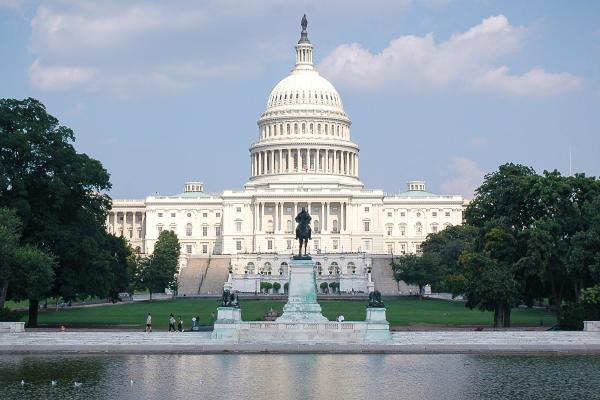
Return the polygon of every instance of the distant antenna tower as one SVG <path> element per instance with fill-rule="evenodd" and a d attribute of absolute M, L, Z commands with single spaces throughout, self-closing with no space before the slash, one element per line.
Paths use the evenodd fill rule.
<path fill-rule="evenodd" d="M 572 176 L 572 156 L 571 145 L 569 148 L 569 176 Z"/>

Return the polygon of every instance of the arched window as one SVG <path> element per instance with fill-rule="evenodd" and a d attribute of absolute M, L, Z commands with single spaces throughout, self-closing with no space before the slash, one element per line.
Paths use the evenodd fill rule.
<path fill-rule="evenodd" d="M 269 262 L 265 262 L 262 269 L 261 270 L 261 274 L 271 275 L 272 271 L 271 263 Z"/>
<path fill-rule="evenodd" d="M 302 134 L 306 134 L 306 124 L 304 123 L 302 123 Z"/>
<path fill-rule="evenodd" d="M 294 123 L 294 134 L 298 134 L 298 124 L 296 123 Z"/>
<path fill-rule="evenodd" d="M 248 274 L 255 274 L 255 267 L 254 263 L 250 262 L 248 262 L 245 269 L 245 273 Z"/>
<path fill-rule="evenodd" d="M 325 131 L 325 135 L 329 134 L 328 133 L 328 124 L 325 124 L 324 127 Z"/>
<path fill-rule="evenodd" d="M 317 134 L 321 134 L 321 124 L 317 124 Z"/>
<path fill-rule="evenodd" d="M 193 224 L 190 223 L 186 224 L 186 236 L 192 236 L 192 225 Z"/>
<path fill-rule="evenodd" d="M 310 134 L 313 134 L 314 132 L 313 128 L 313 124 L 311 123 L 309 127 L 310 131 Z"/>
<path fill-rule="evenodd" d="M 290 126 L 289 122 L 286 126 L 288 136 L 290 133 Z"/>
<path fill-rule="evenodd" d="M 339 265 L 338 266 L 337 262 L 332 262 L 332 267 L 333 265 L 336 274 L 340 274 L 341 271 Z"/>
<path fill-rule="evenodd" d="M 279 274 L 282 275 L 287 275 L 288 271 L 288 266 L 287 262 L 282 262 L 280 265 Z"/>
<path fill-rule="evenodd" d="M 423 231 L 422 230 L 422 224 L 419 222 L 418 221 L 415 225 L 415 231 L 416 235 L 422 235 Z"/>
<path fill-rule="evenodd" d="M 356 267 L 354 262 L 349 262 L 347 265 L 347 271 L 350 273 L 355 274 L 356 272 Z"/>
<path fill-rule="evenodd" d="M 318 275 L 322 275 L 322 266 L 320 262 L 316 262 L 315 265 L 315 269 L 316 267 L 317 273 Z"/>

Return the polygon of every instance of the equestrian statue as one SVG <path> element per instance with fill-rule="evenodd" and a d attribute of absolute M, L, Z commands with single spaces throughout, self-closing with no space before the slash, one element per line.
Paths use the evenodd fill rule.
<path fill-rule="evenodd" d="M 311 227 L 310 225 L 311 217 L 307 211 L 303 207 L 301 211 L 296 217 L 295 220 L 298 224 L 296 228 L 296 237 L 299 241 L 299 253 L 297 258 L 311 257 L 308 256 L 307 251 L 308 240 L 311 239 Z M 302 254 L 302 247 L 304 244 L 304 257 Z"/>

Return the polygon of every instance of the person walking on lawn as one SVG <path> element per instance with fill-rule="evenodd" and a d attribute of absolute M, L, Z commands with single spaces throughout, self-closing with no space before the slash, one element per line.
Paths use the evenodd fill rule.
<path fill-rule="evenodd" d="M 152 331 L 152 320 L 151 315 L 149 312 L 146 319 L 146 327 L 145 332 L 147 333 L 151 333 Z"/>
<path fill-rule="evenodd" d="M 176 330 L 175 325 L 176 321 L 174 315 L 172 314 L 170 314 L 169 323 L 169 328 L 168 332 L 175 332 Z"/>

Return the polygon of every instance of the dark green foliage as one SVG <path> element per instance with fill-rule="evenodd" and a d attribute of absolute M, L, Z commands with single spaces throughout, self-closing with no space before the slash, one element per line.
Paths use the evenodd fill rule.
<path fill-rule="evenodd" d="M 434 290 L 437 288 L 446 276 L 446 270 L 445 266 L 441 264 L 438 254 L 432 252 L 428 252 L 421 255 L 407 255 L 397 258 L 392 265 L 396 279 L 401 280 L 409 284 L 417 285 L 419 288 L 419 296 L 422 297 L 423 289 L 425 285 L 430 284 Z"/>
<path fill-rule="evenodd" d="M 327 282 L 322 282 L 319 287 L 320 287 L 320 289 L 324 292 L 326 292 L 328 290 L 328 286 Z"/>
<path fill-rule="evenodd" d="M 274 282 L 272 286 L 274 290 L 274 292 L 277 292 L 278 293 L 281 287 L 281 284 L 278 282 Z"/>
<path fill-rule="evenodd" d="M 15 209 L 23 224 L 21 242 L 39 245 L 53 253 L 56 258 L 52 294 L 68 300 L 89 295 L 106 296 L 111 286 L 111 272 L 105 247 L 106 236 L 104 224 L 111 200 L 104 192 L 110 188 L 109 175 L 99 162 L 83 154 L 77 153 L 73 146 L 74 135 L 72 130 L 59 124 L 58 120 L 47 113 L 44 106 L 37 100 L 29 98 L 21 101 L 9 99 L 0 100 L 0 205 Z"/>
<path fill-rule="evenodd" d="M 180 245 L 177 236 L 173 231 L 165 230 L 160 233 L 157 241 L 155 245 L 153 254 L 149 257 L 138 259 L 136 267 L 137 286 L 140 288 L 148 289 L 150 293 L 150 299 L 152 299 L 152 293 L 162 292 L 167 288 L 175 287 L 177 279 L 176 275 L 180 253 Z"/>

